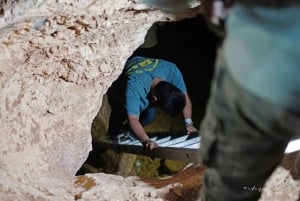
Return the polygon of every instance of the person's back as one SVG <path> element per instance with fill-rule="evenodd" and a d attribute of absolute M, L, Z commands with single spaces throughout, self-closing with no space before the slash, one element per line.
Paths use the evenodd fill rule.
<path fill-rule="evenodd" d="M 227 36 L 224 42 L 224 60 L 228 65 L 228 69 L 233 78 L 243 87 L 259 97 L 276 104 L 298 110 L 300 110 L 300 59 L 300 42 L 299 38 L 300 30 L 300 5 L 296 6 L 292 6 L 280 9 L 255 7 L 251 6 L 249 7 L 237 5 L 230 12 L 229 18 L 227 20 Z"/>
<path fill-rule="evenodd" d="M 148 106 L 150 104 L 148 95 L 150 92 L 152 83 L 154 78 L 159 78 L 172 84 L 178 88 L 182 93 L 186 93 L 186 87 L 184 83 L 183 78 L 179 70 L 176 65 L 172 63 L 165 60 L 160 59 L 144 58 L 146 57 L 137 56 L 129 59 L 125 67 L 125 72 L 127 76 L 126 95 L 126 107 L 128 114 L 139 115 L 141 111 L 145 110 Z"/>

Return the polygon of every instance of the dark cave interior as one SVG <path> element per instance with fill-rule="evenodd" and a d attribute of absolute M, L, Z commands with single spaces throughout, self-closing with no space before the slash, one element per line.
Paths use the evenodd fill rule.
<path fill-rule="evenodd" d="M 201 107 L 205 107 L 209 95 L 211 79 L 213 74 L 214 64 L 216 56 L 216 49 L 221 40 L 222 39 L 215 34 L 210 30 L 203 16 L 200 14 L 193 18 L 190 18 L 175 22 L 168 22 L 161 26 L 158 26 L 157 33 L 158 44 L 151 48 L 139 48 L 132 54 L 148 57 L 165 59 L 174 63 L 177 65 L 183 75 L 189 94 L 193 103 L 198 105 Z"/>
<path fill-rule="evenodd" d="M 172 22 L 166 22 L 161 25 L 157 26 L 156 34 L 157 38 L 157 44 L 150 48 L 139 48 L 132 54 L 147 57 L 164 59 L 172 62 L 176 64 L 180 70 L 182 74 L 189 94 L 193 105 L 193 114 L 195 113 L 194 108 L 198 108 L 196 112 L 199 112 L 192 116 L 201 116 L 196 120 L 200 122 L 195 122 L 199 125 L 203 116 L 204 114 L 206 104 L 209 97 L 211 80 L 213 75 L 217 47 L 221 42 L 222 38 L 215 34 L 209 27 L 202 14 L 200 14 L 193 18 L 188 18 L 180 21 Z M 108 161 L 103 161 L 99 158 L 99 154 L 103 153 L 107 150 L 102 150 L 101 147 L 97 147 L 93 146 L 93 149 L 90 153 L 85 163 L 94 166 L 99 167 L 99 164 L 108 163 Z M 77 175 L 88 173 L 81 168 L 77 173 Z M 115 171 L 112 170 L 106 173 L 111 173 Z M 112 167 L 117 165 L 110 164 Z"/>

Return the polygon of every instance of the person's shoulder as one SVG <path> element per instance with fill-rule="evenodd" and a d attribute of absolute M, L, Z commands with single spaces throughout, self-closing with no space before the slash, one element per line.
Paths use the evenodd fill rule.
<path fill-rule="evenodd" d="M 176 64 L 171 61 L 163 59 L 159 59 L 159 63 L 162 64 L 164 64 L 162 65 L 171 69 L 169 70 L 176 70 L 178 68 Z"/>
<path fill-rule="evenodd" d="M 127 63 L 135 62 L 136 61 L 137 62 L 143 60 L 147 59 L 146 58 L 142 56 L 132 56 L 127 59 Z"/>
<path fill-rule="evenodd" d="M 139 56 L 132 56 L 128 58 L 125 65 L 126 67 L 130 67 L 146 59 L 145 57 Z"/>

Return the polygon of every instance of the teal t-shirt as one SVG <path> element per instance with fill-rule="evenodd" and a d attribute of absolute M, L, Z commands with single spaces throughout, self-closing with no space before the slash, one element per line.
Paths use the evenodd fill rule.
<path fill-rule="evenodd" d="M 284 7 L 279 9 L 255 7 L 237 5 L 232 8 L 229 13 L 229 17 L 226 23 L 227 32 L 227 36 L 223 43 L 224 57 L 226 64 L 232 77 L 243 87 L 257 96 L 276 104 L 289 108 L 300 110 L 300 17 L 300 6 L 296 6 Z"/>
<path fill-rule="evenodd" d="M 184 94 L 186 91 L 186 87 L 181 73 L 175 64 L 165 60 L 148 58 L 143 57 L 139 56 L 135 56 L 128 60 L 125 66 L 125 72 L 127 76 L 126 97 L 126 104 L 125 106 L 128 114 L 139 116 L 141 112 L 145 110 L 149 105 L 149 101 L 147 97 L 150 91 L 150 89 L 153 79 L 158 77 L 165 81 L 170 83 L 174 85 L 180 89 Z"/>

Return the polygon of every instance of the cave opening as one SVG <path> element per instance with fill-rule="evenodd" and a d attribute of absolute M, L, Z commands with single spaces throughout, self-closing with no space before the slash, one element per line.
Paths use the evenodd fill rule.
<path fill-rule="evenodd" d="M 156 22 L 149 30 L 145 38 L 145 43 L 138 48 L 132 55 L 163 59 L 176 64 L 183 76 L 193 107 L 193 120 L 196 127 L 198 129 L 204 115 L 210 91 L 210 85 L 213 74 L 217 48 L 220 43 L 222 38 L 217 35 L 211 30 L 202 14 L 193 17 L 174 22 Z M 152 177 L 173 174 L 186 165 L 186 163 L 175 161 L 167 161 L 163 159 L 157 159 L 153 160 L 146 157 L 142 157 L 129 154 L 118 153 L 98 147 L 93 144 L 93 149 L 90 153 L 86 161 L 77 173 L 77 175 L 88 173 L 92 173 L 101 172 L 126 176 L 133 175 Z M 92 125 L 92 141 L 107 137 L 107 131 L 109 115 L 109 104 L 106 96 L 104 96 L 102 106 Z M 168 129 L 183 129 L 183 119 L 179 118 L 175 120 L 168 117 L 162 113 L 157 115 L 154 122 L 151 126 L 147 126 L 146 131 L 156 131 L 154 132 L 168 131 Z M 125 160 L 125 168 L 130 170 L 120 171 L 120 164 Z M 162 121 L 165 125 L 160 125 Z"/>

